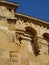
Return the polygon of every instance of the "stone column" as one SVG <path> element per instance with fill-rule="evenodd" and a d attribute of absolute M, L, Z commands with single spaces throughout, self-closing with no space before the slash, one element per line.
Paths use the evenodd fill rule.
<path fill-rule="evenodd" d="M 22 40 L 21 47 L 21 65 L 29 65 L 29 61 L 28 52 L 28 42 L 26 40 Z"/>

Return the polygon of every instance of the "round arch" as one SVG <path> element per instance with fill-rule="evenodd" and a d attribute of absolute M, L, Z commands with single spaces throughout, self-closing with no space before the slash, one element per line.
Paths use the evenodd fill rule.
<path fill-rule="evenodd" d="M 25 28 L 27 33 L 32 36 L 34 37 L 31 37 L 31 44 L 34 52 L 36 56 L 39 54 L 40 50 L 39 51 L 39 46 L 37 40 L 37 31 L 33 28 L 29 26 L 28 26 Z"/>

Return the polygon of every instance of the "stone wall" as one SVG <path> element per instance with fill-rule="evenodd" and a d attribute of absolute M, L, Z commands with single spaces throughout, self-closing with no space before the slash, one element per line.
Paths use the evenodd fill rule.
<path fill-rule="evenodd" d="M 9 17 L 14 17 L 14 10 L 12 9 L 10 9 L 5 6 L 0 6 L 0 15 L 6 16 Z"/>
<path fill-rule="evenodd" d="M 12 23 L 11 25 L 6 22 L 8 22 L 6 18 L 4 18 L 4 17 L 0 19 L 0 64 L 3 65 L 4 65 L 5 62 L 5 65 L 12 65 L 10 64 L 14 65 L 18 64 L 16 65 L 48 65 L 49 61 L 48 46 L 49 43 L 44 39 L 42 35 L 44 34 L 42 33 L 46 33 L 44 32 L 49 33 L 49 29 L 46 28 L 48 27 L 41 26 L 33 23 L 33 22 L 26 20 L 28 21 L 24 21 L 22 18 L 22 20 L 19 18 L 17 18 L 16 23 L 17 24 L 13 23 L 15 24 Z M 25 27 L 29 26 L 36 30 L 37 34 L 36 38 L 37 36 L 37 42 L 39 46 L 40 51 L 38 56 L 37 57 L 34 53 L 34 49 L 32 45 L 31 46 L 31 42 L 32 38 L 31 40 L 32 35 L 31 37 L 29 34 L 27 34 L 25 30 L 26 30 Z M 0 10 L 1 14 L 0 15 L 5 15 L 9 17 L 14 17 L 14 10 L 10 11 L 8 11 L 10 10 L 3 6 L 0 6 Z M 11 20 L 13 20 L 12 18 Z"/>
<path fill-rule="evenodd" d="M 36 57 L 33 52 L 32 45 L 31 47 L 31 42 L 29 40 L 28 45 L 28 55 L 30 62 L 29 60 L 30 64 L 30 65 L 34 65 L 32 64 L 37 65 L 47 65 L 49 63 L 48 59 L 49 60 L 48 47 L 48 42 L 44 39 L 42 35 L 44 34 L 42 33 L 46 33 L 44 32 L 49 33 L 49 29 L 46 28 L 46 27 L 34 24 L 34 23 L 27 21 L 28 22 L 24 22 L 24 20 L 20 20 L 20 19 L 16 21 L 16 26 L 15 27 L 16 29 L 25 30 L 25 27 L 28 26 L 32 27 L 33 28 L 37 31 L 38 42 L 40 49 L 40 55 L 39 55 Z M 18 25 L 19 25 L 19 26 L 18 27 Z M 24 40 L 24 42 L 25 42 L 25 41 Z"/>

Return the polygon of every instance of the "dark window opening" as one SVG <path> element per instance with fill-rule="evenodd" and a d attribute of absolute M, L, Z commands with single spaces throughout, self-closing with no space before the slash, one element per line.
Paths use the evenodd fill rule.
<path fill-rule="evenodd" d="M 48 55 L 49 53 L 49 33 L 44 33 L 43 35 L 44 39 L 48 42 Z"/>
<path fill-rule="evenodd" d="M 31 44 L 34 49 L 35 50 L 33 50 L 36 56 L 39 55 L 40 50 L 39 47 L 37 40 L 37 33 L 35 29 L 29 26 L 28 26 L 24 29 L 26 29 L 26 32 L 30 35 L 34 37 L 30 39 L 33 39 L 31 40 Z"/>

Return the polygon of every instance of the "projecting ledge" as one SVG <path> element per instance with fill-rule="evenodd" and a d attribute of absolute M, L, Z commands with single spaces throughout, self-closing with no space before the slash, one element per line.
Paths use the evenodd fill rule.
<path fill-rule="evenodd" d="M 0 3 L 0 5 L 5 6 L 9 8 L 17 9 L 19 5 L 20 4 L 10 2 L 4 1 L 1 0 Z"/>

